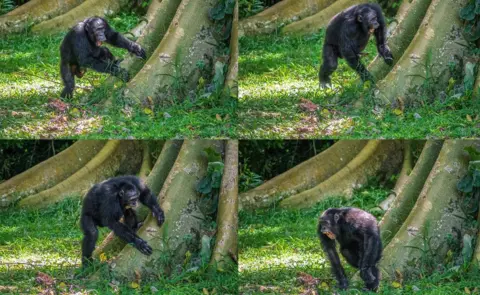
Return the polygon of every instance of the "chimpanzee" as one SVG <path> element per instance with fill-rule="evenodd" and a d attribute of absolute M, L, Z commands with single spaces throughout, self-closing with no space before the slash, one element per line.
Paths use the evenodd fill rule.
<path fill-rule="evenodd" d="M 380 232 L 375 217 L 361 209 L 344 207 L 346 208 L 329 208 L 320 216 L 317 231 L 323 248 L 327 255 L 331 265 L 332 271 L 339 285 L 340 289 L 348 289 L 348 281 L 336 250 L 336 240 L 340 246 L 340 251 L 348 263 L 354 267 L 360 269 L 360 275 L 365 283 L 366 289 L 376 291 L 379 285 L 379 271 L 376 265 L 380 260 L 382 252 L 382 245 L 380 237 Z"/>
<path fill-rule="evenodd" d="M 156 219 L 159 227 L 164 223 L 164 213 L 157 202 L 156 198 L 151 192 L 149 188 L 136 176 L 119 176 L 107 180 L 93 186 L 84 198 L 80 221 L 82 230 L 84 234 L 82 245 L 82 265 L 85 267 L 91 260 L 91 256 L 94 249 L 98 236 L 97 226 L 110 228 L 115 234 L 128 243 L 133 245 L 142 253 L 146 255 L 152 254 L 152 249 L 144 240 L 137 236 L 135 232 L 142 224 L 138 222 L 136 214 L 133 208 L 137 205 L 138 200 L 149 208 Z M 124 223 L 119 222 L 122 216 L 124 217 Z"/>
<path fill-rule="evenodd" d="M 138 44 L 129 40 L 122 35 L 111 28 L 105 19 L 95 16 L 81 21 L 68 32 L 63 41 L 60 48 L 61 63 L 60 70 L 63 82 L 65 86 L 61 94 L 61 98 L 71 97 L 75 87 L 75 76 L 82 77 L 85 72 L 85 68 L 91 68 L 99 72 L 109 73 L 120 78 L 125 81 L 129 81 L 129 75 L 127 71 L 119 66 L 119 62 L 114 60 L 114 58 L 110 51 L 105 47 L 101 47 L 102 43 L 106 42 L 117 47 L 123 48 L 143 59 L 146 59 L 146 51 Z"/>
<path fill-rule="evenodd" d="M 393 56 L 386 42 L 386 26 L 382 11 L 379 5 L 375 3 L 368 3 L 353 6 L 334 16 L 327 27 L 323 49 L 323 63 L 320 69 L 319 74 L 320 87 L 323 88 L 331 83 L 330 76 L 336 69 L 338 65 L 338 58 L 345 58 L 349 66 L 357 72 L 363 81 L 369 80 L 373 81 L 373 78 L 360 60 L 360 56 L 367 44 L 371 34 L 375 35 L 378 53 L 388 65 L 393 65 Z"/>

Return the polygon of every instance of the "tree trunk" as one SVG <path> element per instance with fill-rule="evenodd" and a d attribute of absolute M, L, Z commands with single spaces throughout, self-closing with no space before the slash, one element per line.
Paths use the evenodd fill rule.
<path fill-rule="evenodd" d="M 121 8 L 130 2 L 127 0 L 104 0 L 100 1 L 96 0 L 87 0 L 65 13 L 54 18 L 40 23 L 32 27 L 32 32 L 39 34 L 52 34 L 60 32 L 74 26 L 77 23 L 89 17 L 96 16 L 100 16 L 100 17 L 117 14 Z"/>
<path fill-rule="evenodd" d="M 433 0 L 429 7 L 420 27 L 410 45 L 405 51 L 394 67 L 384 79 L 378 83 L 379 93 L 378 97 L 391 102 L 398 98 L 402 99 L 411 91 L 412 87 L 417 87 L 423 85 L 429 89 L 445 89 L 449 79 L 449 74 L 444 71 L 448 66 L 449 62 L 454 61 L 454 56 L 462 56 L 467 47 L 460 45 L 465 43 L 461 31 L 461 22 L 458 15 L 458 11 L 468 2 L 464 0 L 455 0 L 449 1 L 437 0 Z"/>
<path fill-rule="evenodd" d="M 58 154 L 48 159 L 0 184 L 0 207 L 5 207 L 10 205 L 25 196 L 34 194 L 57 184 L 73 174 L 90 161 L 105 144 L 105 141 L 78 141 Z"/>
<path fill-rule="evenodd" d="M 185 255 L 192 245 L 198 246 L 200 238 L 200 233 L 204 225 L 205 217 L 198 207 L 199 195 L 196 189 L 197 182 L 205 176 L 208 163 L 204 150 L 208 148 L 218 148 L 219 142 L 210 140 L 197 140 L 193 141 L 185 141 L 158 197 L 165 214 L 165 222 L 160 229 L 154 219 L 149 216 L 137 234 L 143 239 L 148 242 L 153 249 L 153 253 L 150 257 L 144 255 L 134 248 L 128 245 L 122 250 L 111 265 L 112 271 L 116 277 L 131 279 L 136 277 L 136 272 L 144 276 L 154 272 L 155 277 L 161 274 L 167 275 L 176 270 L 178 266 L 183 264 Z M 163 260 L 162 257 L 169 257 Z"/>
<path fill-rule="evenodd" d="M 221 185 L 217 218 L 217 228 L 216 241 L 212 256 L 210 263 L 220 271 L 224 270 L 235 261 L 232 260 L 232 256 L 238 257 L 237 243 L 238 213 L 238 140 L 231 140 L 227 142 L 224 170 Z"/>
<path fill-rule="evenodd" d="M 182 0 L 166 34 L 155 51 L 137 75 L 128 83 L 125 92 L 125 98 L 134 104 L 144 103 L 148 105 L 148 97 L 155 99 L 155 105 L 171 99 L 178 94 L 178 89 L 174 89 L 173 84 L 178 88 L 196 89 L 197 82 L 200 77 L 200 72 L 197 65 L 200 61 L 209 66 L 210 59 L 214 54 L 217 43 L 212 34 L 212 25 L 208 17 L 208 11 L 217 2 L 212 0 Z"/>
<path fill-rule="evenodd" d="M 286 197 L 311 188 L 332 176 L 350 162 L 366 145 L 368 141 L 354 140 L 344 140 L 336 143 L 332 146 L 321 153 L 303 162 L 257 187 L 240 195 L 240 204 L 242 209 L 251 209 L 267 207 L 280 200 Z"/>
<path fill-rule="evenodd" d="M 337 196 L 341 196 L 350 197 L 355 189 L 359 188 L 366 184 L 369 178 L 379 175 L 388 175 L 393 173 L 398 168 L 401 163 L 401 148 L 398 141 L 384 140 L 370 140 L 358 155 L 343 168 L 333 175 L 313 188 L 287 198 L 280 202 L 280 207 L 291 208 L 303 208 L 312 206 L 328 197 Z"/>
<path fill-rule="evenodd" d="M 349 7 L 356 4 L 365 3 L 369 0 L 337 0 L 336 2 L 315 14 L 293 23 L 286 26 L 281 30 L 282 33 L 287 34 L 309 34 L 318 32 L 321 28 L 325 27 L 328 23 L 335 15 Z"/>
<path fill-rule="evenodd" d="M 0 34 L 17 33 L 26 29 L 29 24 L 35 24 L 49 19 L 56 16 L 64 13 L 77 6 L 85 0 L 33 0 L 26 3 L 4 15 L 0 16 Z"/>
<path fill-rule="evenodd" d="M 94 184 L 107 178 L 114 176 L 118 173 L 125 174 L 129 174 L 137 172 L 141 164 L 141 149 L 137 141 L 126 141 L 112 140 L 107 143 L 97 155 L 90 160 L 87 164 L 65 180 L 48 189 L 34 195 L 29 196 L 21 200 L 19 204 L 22 207 L 30 207 L 39 208 L 44 207 L 61 200 L 70 195 L 82 194 Z"/>
<path fill-rule="evenodd" d="M 386 246 L 399 230 L 403 223 L 410 213 L 417 199 L 434 164 L 437 159 L 443 144 L 443 141 L 428 141 L 425 145 L 419 158 L 413 170 L 404 183 L 403 188 L 398 192 L 397 196 L 379 224 L 381 229 L 382 241 Z"/>
<path fill-rule="evenodd" d="M 392 52 L 394 58 L 394 62 L 397 62 L 411 42 L 415 35 L 419 27 L 432 0 L 404 0 L 399 8 L 395 19 L 398 23 L 396 27 L 389 37 L 387 42 Z M 391 66 L 388 66 L 381 57 L 377 55 L 373 62 L 369 66 L 369 70 L 376 79 L 379 80 L 385 77 L 391 69 Z"/>
<path fill-rule="evenodd" d="M 239 52 L 238 45 L 239 43 L 238 38 L 238 12 L 239 14 L 238 6 L 238 2 L 236 2 L 235 6 L 231 33 L 230 40 L 230 53 L 228 70 L 225 81 L 225 90 L 229 95 L 233 97 L 238 98 L 238 84 L 237 80 L 238 72 L 238 62 Z"/>
<path fill-rule="evenodd" d="M 466 174 L 467 158 L 463 147 L 474 145 L 480 146 L 478 141 L 464 141 L 446 140 L 436 161 L 415 204 L 408 217 L 394 237 L 384 250 L 382 259 L 380 263 L 381 267 L 387 274 L 392 276 L 397 271 L 403 274 L 408 266 L 415 267 L 415 261 L 425 255 L 434 255 L 438 263 L 442 264 L 444 255 L 448 252 L 448 244 L 445 239 L 450 232 L 455 237 L 458 231 L 462 231 L 462 224 L 466 221 L 465 216 L 460 207 L 459 194 L 456 183 Z M 427 252 L 422 254 L 422 249 Z"/>
<path fill-rule="evenodd" d="M 281 25 L 304 18 L 324 9 L 336 1 L 337 0 L 283 0 L 255 15 L 240 21 L 240 36 L 247 35 L 267 34 L 272 33 Z"/>

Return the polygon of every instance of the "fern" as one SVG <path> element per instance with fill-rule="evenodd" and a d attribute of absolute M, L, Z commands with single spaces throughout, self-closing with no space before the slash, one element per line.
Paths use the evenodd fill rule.
<path fill-rule="evenodd" d="M 8 13 L 8 12 L 13 10 L 16 6 L 16 4 L 14 0 L 0 0 L 0 15 L 3 14 Z"/>

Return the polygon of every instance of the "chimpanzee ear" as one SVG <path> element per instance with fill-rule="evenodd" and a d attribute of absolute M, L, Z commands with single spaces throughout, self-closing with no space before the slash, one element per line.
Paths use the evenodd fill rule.
<path fill-rule="evenodd" d="M 357 15 L 357 20 L 358 22 L 362 22 L 363 20 L 363 16 L 360 14 Z"/>
<path fill-rule="evenodd" d="M 337 213 L 334 214 L 334 219 L 335 223 L 338 223 L 339 218 L 340 220 L 340 215 Z"/>

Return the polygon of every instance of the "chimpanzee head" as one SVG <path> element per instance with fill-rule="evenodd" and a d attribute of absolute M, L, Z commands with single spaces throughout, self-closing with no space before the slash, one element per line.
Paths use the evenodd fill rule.
<path fill-rule="evenodd" d="M 320 232 L 328 237 L 333 240 L 339 235 L 340 231 L 339 221 L 341 217 L 341 213 L 339 211 L 338 213 L 336 209 L 328 209 L 321 215 L 320 220 Z"/>
<path fill-rule="evenodd" d="M 92 17 L 87 20 L 85 24 L 85 29 L 88 35 L 88 37 L 92 42 L 98 46 L 99 46 L 103 45 L 101 44 L 106 41 L 105 31 L 108 25 L 106 21 L 102 18 L 98 17 Z"/>
<path fill-rule="evenodd" d="M 359 22 L 361 25 L 364 32 L 369 32 L 371 35 L 380 25 L 377 18 L 378 17 L 376 11 L 370 7 L 366 6 L 364 6 L 357 10 L 356 16 L 357 22 Z"/>
<path fill-rule="evenodd" d="M 140 192 L 136 186 L 130 183 L 126 182 L 120 184 L 118 194 L 118 196 L 120 200 L 121 205 L 126 209 L 131 208 L 133 208 L 137 206 L 137 202 L 139 199 Z"/>

